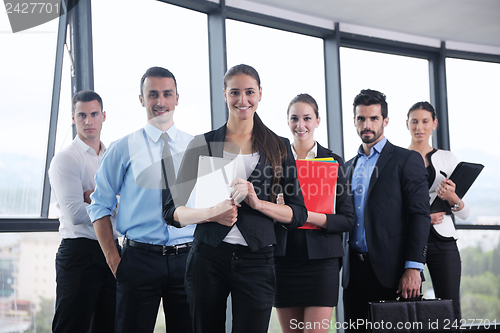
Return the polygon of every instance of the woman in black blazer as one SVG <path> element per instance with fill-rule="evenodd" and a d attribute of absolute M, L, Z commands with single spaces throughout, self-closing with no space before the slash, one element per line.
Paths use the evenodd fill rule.
<path fill-rule="evenodd" d="M 233 325 L 232 332 L 267 333 L 275 292 L 274 247 L 277 243 L 275 228 L 283 224 L 292 229 L 302 225 L 307 217 L 307 213 L 296 175 L 295 163 L 288 140 L 277 136 L 263 124 L 256 112 L 262 93 L 259 76 L 253 67 L 241 64 L 228 70 L 224 78 L 224 94 L 229 110 L 229 121 L 219 129 L 195 137 L 189 145 L 180 168 L 175 187 L 172 191 L 173 198 L 165 205 L 163 213 L 166 222 L 177 227 L 197 223 L 193 244 L 186 263 L 186 287 L 193 325 L 194 332 L 225 332 L 226 298 L 231 292 Z M 237 160 L 236 179 L 228 179 L 232 188 L 231 197 L 210 208 L 202 209 L 189 208 L 185 206 L 196 182 L 199 156 L 211 156 Z M 285 192 L 285 205 L 276 205 L 276 197 L 279 192 Z"/>
<path fill-rule="evenodd" d="M 282 256 L 275 256 L 276 274 L 276 294 L 275 305 L 283 332 L 300 332 L 301 324 L 312 329 L 307 332 L 327 332 L 332 312 L 338 301 L 340 259 L 344 254 L 342 244 L 342 233 L 352 230 L 354 222 L 354 214 L 351 200 L 348 194 L 347 177 L 343 159 L 338 155 L 323 147 L 314 140 L 314 131 L 319 126 L 320 120 L 316 101 L 309 94 L 298 94 L 290 103 L 288 109 L 288 123 L 294 138 L 293 151 L 295 159 L 308 159 L 326 157 L 333 157 L 339 164 L 336 199 L 335 214 L 327 214 L 308 212 L 307 222 L 320 228 L 319 230 L 309 229 L 288 230 L 287 234 L 286 249 Z"/>

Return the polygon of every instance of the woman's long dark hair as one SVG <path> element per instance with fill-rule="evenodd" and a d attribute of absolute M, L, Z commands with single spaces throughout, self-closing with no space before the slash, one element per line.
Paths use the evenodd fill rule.
<path fill-rule="evenodd" d="M 287 151 L 284 142 L 272 131 L 264 124 L 256 112 L 254 114 L 254 122 L 251 139 L 252 141 L 252 151 L 256 152 L 257 151 L 262 150 L 265 156 L 265 161 L 271 165 L 273 170 L 273 175 L 271 187 L 270 201 L 274 203 L 279 192 L 277 184 L 279 184 L 280 180 L 283 175 L 283 170 L 282 165 L 287 156 Z M 234 76 L 244 74 L 253 78 L 257 81 L 259 88 L 261 87 L 260 78 L 257 72 L 253 67 L 243 64 L 242 64 L 231 67 L 226 73 L 224 77 L 224 89 L 226 89 L 228 81 Z"/>

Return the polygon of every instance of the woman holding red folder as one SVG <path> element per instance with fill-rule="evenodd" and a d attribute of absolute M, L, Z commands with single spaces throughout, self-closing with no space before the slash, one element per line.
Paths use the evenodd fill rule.
<path fill-rule="evenodd" d="M 457 164 L 455 156 L 449 151 L 433 148 L 429 143 L 429 138 L 437 126 L 438 122 L 433 106 L 427 102 L 418 102 L 411 107 L 408 114 L 406 123 L 412 138 L 409 149 L 417 151 L 421 154 L 428 172 L 428 179 L 431 205 L 436 196 L 448 202 L 453 213 L 461 219 L 465 219 L 470 215 L 469 207 L 463 199 L 459 198 L 455 192 L 455 184 L 446 177 L 450 176 Z M 442 299 L 452 299 L 454 304 L 455 319 L 461 320 L 459 295 L 461 274 L 461 260 L 456 242 L 457 236 L 451 216 L 441 212 L 431 213 L 431 221 L 432 227 L 428 238 L 427 265 L 432 279 L 435 296 Z"/>
<path fill-rule="evenodd" d="M 301 332 L 301 327 L 308 328 L 307 332 L 327 332 L 332 312 L 338 301 L 340 258 L 344 255 L 342 243 L 342 233 L 352 229 L 354 222 L 354 216 L 352 201 L 348 195 L 346 172 L 343 159 L 328 149 L 323 147 L 314 140 L 314 131 L 319 126 L 320 120 L 317 103 L 309 94 L 298 94 L 290 103 L 288 107 L 288 123 L 294 138 L 292 149 L 295 159 L 308 159 L 330 157 L 339 162 L 335 210 L 335 214 L 323 214 L 309 211 L 307 221 L 312 227 L 308 229 L 287 230 L 285 256 L 275 256 L 276 278 L 276 290 L 275 305 L 280 323 L 283 332 Z"/>

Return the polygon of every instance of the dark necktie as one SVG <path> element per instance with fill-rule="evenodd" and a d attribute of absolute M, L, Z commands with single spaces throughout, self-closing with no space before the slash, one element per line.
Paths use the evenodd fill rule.
<path fill-rule="evenodd" d="M 162 167 L 162 208 L 169 199 L 170 195 L 170 189 L 175 183 L 175 171 L 170 149 L 168 142 L 169 135 L 166 132 L 161 134 L 160 138 L 164 141 L 164 146 L 162 154 L 162 161 L 161 159 Z"/>

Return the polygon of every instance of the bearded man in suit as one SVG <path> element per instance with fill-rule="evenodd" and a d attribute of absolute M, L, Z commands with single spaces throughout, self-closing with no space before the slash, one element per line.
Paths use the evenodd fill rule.
<path fill-rule="evenodd" d="M 396 299 L 398 292 L 404 298 L 412 298 L 420 295 L 421 281 L 421 272 L 424 267 L 427 249 L 426 245 L 430 226 L 430 213 L 427 174 L 422 158 L 417 152 L 394 146 L 384 136 L 384 129 L 389 122 L 386 98 L 384 94 L 374 90 L 367 89 L 360 92 L 354 99 L 354 124 L 362 141 L 361 145 L 356 156 L 347 163 L 355 213 L 355 224 L 348 236 L 348 249 L 344 261 L 344 274 L 343 274 L 345 322 L 364 323 L 355 327 L 355 331 L 367 331 L 368 303 Z"/>

